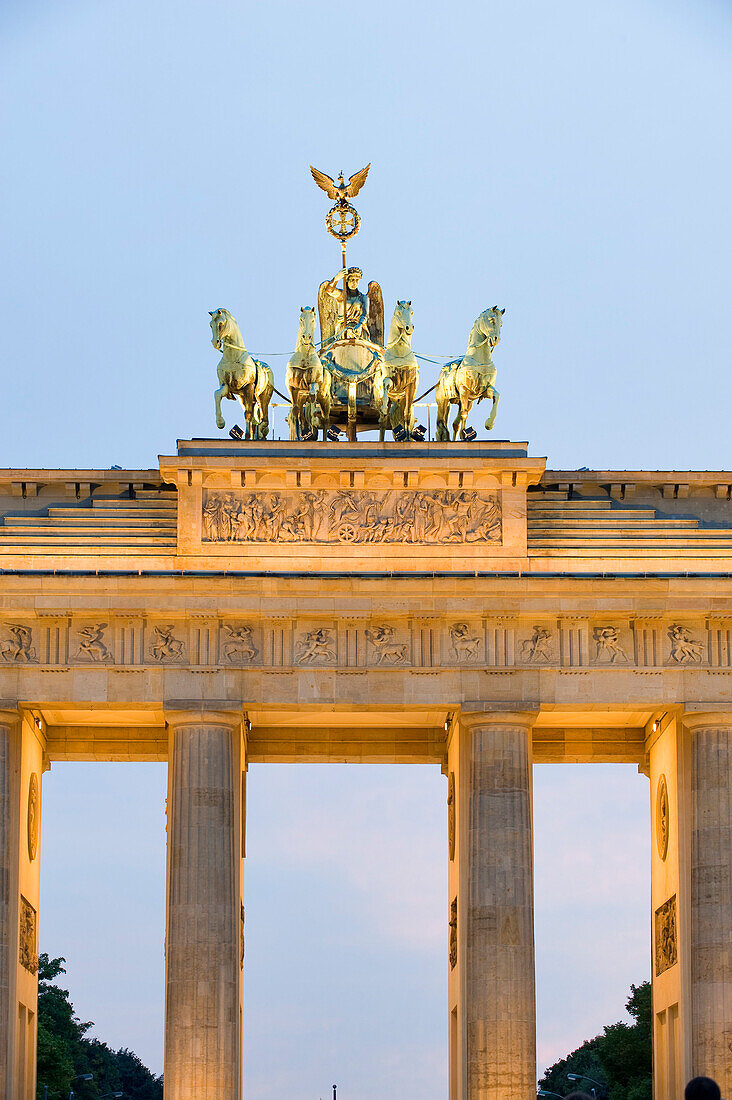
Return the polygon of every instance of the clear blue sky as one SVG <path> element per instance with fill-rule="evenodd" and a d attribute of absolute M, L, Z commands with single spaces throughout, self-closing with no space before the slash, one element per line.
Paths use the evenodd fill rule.
<path fill-rule="evenodd" d="M 339 251 L 322 226 L 328 202 L 309 179 L 307 165 L 349 174 L 371 160 L 372 174 L 357 202 L 364 224 L 349 256 L 383 286 L 388 310 L 398 296 L 414 302 L 416 351 L 438 358 L 460 354 L 475 315 L 494 301 L 507 309 L 496 358 L 502 400 L 495 434 L 528 441 L 553 467 L 729 468 L 730 370 L 730 7 L 719 0 L 515 1 L 445 4 L 377 0 L 348 9 L 325 3 L 134 0 L 103 3 L 6 0 L 0 11 L 0 129 L 3 140 L 0 299 L 0 466 L 151 465 L 182 436 L 216 434 L 211 407 L 217 357 L 209 343 L 208 310 L 224 305 L 236 314 L 249 347 L 260 355 L 291 348 L 300 306 L 313 303 L 319 281 L 339 268 Z M 252 769 L 248 881 L 247 1086 L 253 1100 L 289 1095 L 316 1100 L 338 1078 L 346 1100 L 397 1090 L 407 1100 L 444 1096 L 444 781 L 428 769 Z M 66 766 L 45 776 L 42 946 L 69 957 L 69 982 L 83 1017 L 97 1020 L 99 1035 L 161 1065 L 163 854 L 163 768 Z M 647 781 L 620 769 L 538 770 L 536 787 L 539 1046 L 541 1060 L 556 1057 L 620 1013 L 628 984 L 647 976 Z M 281 385 L 286 360 L 271 358 Z"/>

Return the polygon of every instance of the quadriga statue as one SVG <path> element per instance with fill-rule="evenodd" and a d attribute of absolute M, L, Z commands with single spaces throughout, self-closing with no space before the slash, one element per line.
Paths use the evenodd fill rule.
<path fill-rule="evenodd" d="M 409 440 L 414 427 L 413 405 L 419 380 L 419 369 L 416 357 L 411 348 L 411 340 L 414 329 L 411 301 L 397 300 L 384 351 L 384 404 L 388 410 L 387 415 L 392 432 L 403 426 Z M 381 441 L 384 435 L 384 424 L 382 419 L 381 430 Z"/>
<path fill-rule="evenodd" d="M 330 424 L 331 402 L 330 375 L 324 368 L 315 346 L 316 314 L 314 307 L 301 307 L 296 348 L 286 367 L 286 385 L 292 404 L 289 420 L 291 440 L 301 440 L 306 428 L 312 429 L 317 439 L 318 428 L 322 427 L 324 441 Z"/>
<path fill-rule="evenodd" d="M 210 313 L 213 346 L 223 353 L 218 368 L 219 388 L 214 392 L 217 428 L 225 428 L 225 421 L 221 411 L 221 398 L 238 399 L 243 406 L 246 426 L 245 439 L 266 439 L 269 429 L 268 410 L 274 387 L 273 372 L 267 364 L 252 357 L 246 348 L 236 320 L 228 310 L 220 308 Z"/>
<path fill-rule="evenodd" d="M 492 398 L 491 412 L 485 424 L 487 431 L 493 428 L 500 394 L 493 386 L 497 371 L 490 354 L 499 342 L 504 311 L 495 306 L 483 311 L 474 324 L 470 333 L 467 351 L 463 357 L 446 363 L 441 370 L 436 390 L 437 414 L 437 439 L 444 442 L 450 439 L 448 420 L 450 404 L 458 405 L 458 414 L 453 424 L 453 441 L 460 433 L 460 439 L 464 438 L 466 420 L 474 401 Z"/>

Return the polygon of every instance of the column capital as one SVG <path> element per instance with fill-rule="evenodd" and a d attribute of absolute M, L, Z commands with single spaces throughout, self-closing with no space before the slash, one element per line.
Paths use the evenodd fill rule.
<path fill-rule="evenodd" d="M 243 708 L 239 706 L 233 707 L 220 701 L 213 701 L 209 704 L 198 701 L 190 703 L 176 700 L 165 707 L 164 714 L 166 723 L 173 728 L 195 725 L 222 725 L 233 729 L 243 724 L 245 716 Z"/>
<path fill-rule="evenodd" d="M 459 714 L 460 725 L 464 728 L 472 728 L 479 726 L 524 727 L 528 730 L 534 725 L 540 709 L 538 704 L 523 705 L 515 703 L 471 702 L 463 705 Z"/>
<path fill-rule="evenodd" d="M 732 727 L 732 707 L 723 705 L 717 706 L 705 703 L 687 704 L 682 714 L 682 723 L 689 729 L 693 731 L 704 728 L 715 728 Z"/>
<path fill-rule="evenodd" d="M 4 702 L 0 701 L 0 725 L 12 726 L 21 720 L 22 715 L 19 709 Z"/>

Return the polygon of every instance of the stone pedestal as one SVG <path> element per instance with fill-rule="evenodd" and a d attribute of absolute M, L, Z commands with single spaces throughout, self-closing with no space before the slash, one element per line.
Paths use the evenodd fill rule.
<path fill-rule="evenodd" d="M 450 848 L 454 856 L 450 866 L 450 1100 L 533 1100 L 536 1094 L 535 996 L 534 975 L 532 801 L 531 796 L 531 725 L 534 715 L 526 712 L 471 713 L 462 715 L 449 743 L 448 774 L 451 802 Z"/>
<path fill-rule="evenodd" d="M 244 752 L 240 712 L 169 712 L 168 865 L 166 958 L 165 1100 L 237 1100 L 241 1095 L 243 917 L 242 898 Z"/>
<path fill-rule="evenodd" d="M 684 722 L 691 736 L 691 990 L 692 1068 L 694 1075 L 708 1075 L 716 1080 L 724 1097 L 732 1094 L 732 938 L 729 931 L 732 918 L 732 712 L 685 713 Z"/>

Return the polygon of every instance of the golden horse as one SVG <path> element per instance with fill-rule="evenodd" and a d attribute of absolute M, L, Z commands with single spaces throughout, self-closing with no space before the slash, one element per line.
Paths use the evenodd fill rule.
<path fill-rule="evenodd" d="M 487 431 L 493 428 L 500 395 L 493 385 L 498 370 L 492 362 L 491 353 L 499 341 L 504 310 L 495 306 L 483 311 L 474 324 L 470 333 L 467 351 L 462 358 L 448 362 L 442 367 L 436 389 L 437 415 L 437 441 L 448 441 L 450 437 L 448 421 L 450 404 L 458 404 L 458 414 L 453 424 L 453 441 L 460 434 L 461 439 L 465 438 L 466 420 L 474 402 L 487 398 L 492 398 L 491 412 L 485 424 Z"/>
<path fill-rule="evenodd" d="M 266 439 L 269 429 L 268 410 L 274 387 L 274 378 L 272 370 L 267 364 L 252 357 L 246 348 L 237 322 L 228 310 L 220 308 L 210 313 L 213 346 L 223 352 L 218 368 L 219 388 L 214 392 L 217 428 L 225 428 L 225 421 L 221 411 L 221 398 L 239 399 L 244 410 L 246 428 L 245 439 Z"/>
<path fill-rule="evenodd" d="M 324 368 L 315 346 L 316 312 L 314 307 L 301 307 L 296 348 L 286 367 L 286 387 L 290 395 L 292 407 L 289 417 L 291 440 L 301 440 L 306 426 L 314 430 L 316 439 L 319 426 L 323 428 L 323 437 L 325 441 L 330 423 L 331 402 L 330 375 Z M 315 405 L 320 412 L 315 413 Z"/>
<path fill-rule="evenodd" d="M 410 440 L 414 424 L 413 404 L 418 384 L 419 370 L 417 360 L 411 349 L 411 340 L 414 329 L 411 301 L 397 300 L 384 351 L 384 388 L 383 407 L 384 413 L 381 426 L 381 438 L 383 442 L 385 422 L 387 417 L 393 432 L 402 425 Z"/>

